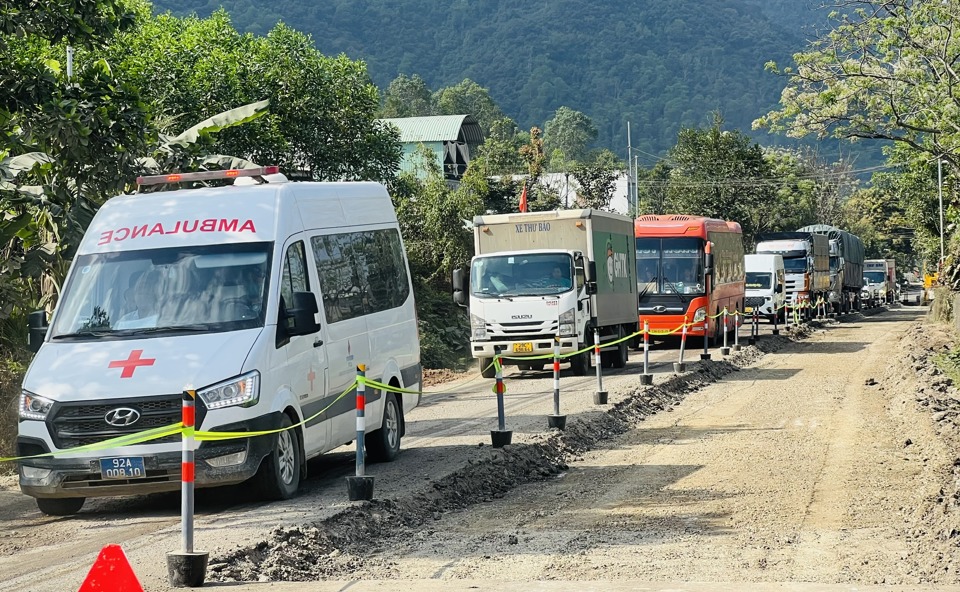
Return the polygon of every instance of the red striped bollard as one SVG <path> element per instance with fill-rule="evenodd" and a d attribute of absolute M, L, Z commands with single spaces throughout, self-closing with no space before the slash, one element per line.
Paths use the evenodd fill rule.
<path fill-rule="evenodd" d="M 704 334 L 704 338 L 703 351 L 700 356 L 701 360 L 711 360 L 711 355 L 708 348 L 709 346 L 709 318 L 705 318 L 703 328 Z"/>
<path fill-rule="evenodd" d="M 195 439 L 195 410 L 196 390 L 185 390 L 183 394 L 182 409 L 182 420 L 183 426 L 182 439 L 181 486 L 182 497 L 181 508 L 181 551 L 167 553 L 168 580 L 172 587 L 198 587 L 203 585 L 209 552 L 194 551 L 195 461 L 194 457 Z"/>
<path fill-rule="evenodd" d="M 365 452 L 364 448 L 365 432 L 365 418 L 366 386 L 365 364 L 358 364 L 357 369 L 356 406 L 356 436 L 355 475 L 346 477 L 349 501 L 367 501 L 373 499 L 374 485 L 374 476 L 365 476 Z"/>
<path fill-rule="evenodd" d="M 778 326 L 778 322 L 780 315 L 780 311 L 786 309 L 786 305 L 782 307 L 777 309 L 774 305 L 774 313 L 773 324 L 774 326 L 772 332 L 773 335 L 779 335 L 780 333 Z"/>
<path fill-rule="evenodd" d="M 739 341 L 739 328 L 741 324 L 742 315 L 739 310 L 735 310 L 734 315 L 734 340 L 733 351 L 740 351 L 741 347 Z"/>
<path fill-rule="evenodd" d="M 554 346 L 553 375 L 554 397 L 554 413 L 548 416 L 548 427 L 563 430 L 565 427 L 566 416 L 560 414 L 560 338 L 556 335 Z"/>
<path fill-rule="evenodd" d="M 750 336 L 748 340 L 748 345 L 755 345 L 757 337 L 758 331 L 758 309 L 754 306 L 752 317 L 751 327 L 751 331 Z"/>
<path fill-rule="evenodd" d="M 640 385 L 653 385 L 653 379 L 652 374 L 649 373 L 649 321 L 644 319 L 643 332 L 643 348 L 644 352 L 643 371 L 640 377 Z"/>
<path fill-rule="evenodd" d="M 723 321 L 723 344 L 720 351 L 721 355 L 726 356 L 730 354 L 730 349 L 728 346 L 728 312 L 726 307 L 724 307 L 722 315 Z"/>
<path fill-rule="evenodd" d="M 500 358 L 500 351 L 499 346 L 495 346 L 495 352 L 494 361 L 496 373 L 494 389 L 497 398 L 498 416 L 498 430 L 491 430 L 491 439 L 493 448 L 501 448 L 512 443 L 512 430 L 506 430 L 505 425 L 505 414 L 504 395 L 506 388 L 503 381 L 502 364 Z"/>
<path fill-rule="evenodd" d="M 683 321 L 683 324 L 681 334 L 681 339 L 679 355 L 679 362 L 673 364 L 675 373 L 685 372 L 684 354 L 687 335 L 687 318 L 685 314 Z"/>
<path fill-rule="evenodd" d="M 608 392 L 603 389 L 601 365 L 600 339 L 599 328 L 594 328 L 594 338 L 595 344 L 594 349 L 595 355 L 594 360 L 596 369 L 597 383 L 597 390 L 594 397 L 595 404 L 607 404 Z"/>

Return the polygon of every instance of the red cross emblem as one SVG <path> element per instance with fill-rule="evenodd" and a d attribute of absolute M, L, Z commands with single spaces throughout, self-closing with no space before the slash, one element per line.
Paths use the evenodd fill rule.
<path fill-rule="evenodd" d="M 136 368 L 140 366 L 150 366 L 154 365 L 155 359 L 140 359 L 144 350 L 133 350 L 128 358 L 125 360 L 110 361 L 108 368 L 122 368 L 120 378 L 131 378 Z"/>
<path fill-rule="evenodd" d="M 308 380 L 310 383 L 310 385 L 311 391 L 314 389 L 313 383 L 316 377 L 316 374 L 311 367 L 309 372 L 307 375 Z"/>

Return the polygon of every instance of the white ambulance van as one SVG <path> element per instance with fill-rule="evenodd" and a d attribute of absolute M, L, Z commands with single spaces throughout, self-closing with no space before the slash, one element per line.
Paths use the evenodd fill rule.
<path fill-rule="evenodd" d="M 194 174 L 200 177 L 247 177 L 230 186 L 123 195 L 108 200 L 96 214 L 81 243 L 49 326 L 42 311 L 31 315 L 31 345 L 39 349 L 25 376 L 20 400 L 17 455 L 27 456 L 53 452 L 57 455 L 19 462 L 20 487 L 49 515 L 78 513 L 87 497 L 150 493 L 180 489 L 181 448 L 180 435 L 120 448 L 71 453 L 73 448 L 180 422 L 183 390 L 196 389 L 196 429 L 207 431 L 263 431 L 295 425 L 310 417 L 305 426 L 271 435 L 200 443 L 196 451 L 196 486 L 228 485 L 252 479 L 267 499 L 292 497 L 306 473 L 306 460 L 356 439 L 356 396 L 338 397 L 355 381 L 358 364 L 366 364 L 368 378 L 420 393 L 421 382 L 418 331 L 408 264 L 392 201 L 383 185 L 368 182 L 290 183 L 271 166 L 260 169 Z M 399 453 L 405 415 L 419 403 L 419 395 L 367 391 L 365 444 L 371 461 L 391 461 Z M 189 180 L 186 174 L 168 176 L 168 182 Z"/>
<path fill-rule="evenodd" d="M 746 254 L 744 260 L 746 276 L 745 285 L 745 311 L 749 317 L 755 311 L 772 322 L 775 314 L 783 315 L 784 306 L 786 302 L 785 289 L 785 270 L 782 256 L 778 254 Z"/>

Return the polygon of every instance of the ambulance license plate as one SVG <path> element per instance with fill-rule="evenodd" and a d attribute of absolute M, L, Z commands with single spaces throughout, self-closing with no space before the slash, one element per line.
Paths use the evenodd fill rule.
<path fill-rule="evenodd" d="M 101 473 L 102 479 L 120 479 L 124 480 L 146 478 L 146 473 L 144 465 L 144 461 L 142 457 L 121 457 L 117 458 L 100 458 Z"/>
<path fill-rule="evenodd" d="M 523 343 L 517 343 L 513 344 L 513 353 L 533 353 L 533 346 L 532 342 L 525 342 Z"/>

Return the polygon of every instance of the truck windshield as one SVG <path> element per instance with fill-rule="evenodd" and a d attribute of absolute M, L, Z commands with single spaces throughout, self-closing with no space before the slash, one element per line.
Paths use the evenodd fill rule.
<path fill-rule="evenodd" d="M 807 261 L 806 257 L 799 257 L 795 258 L 784 258 L 784 268 L 786 273 L 805 273 L 807 270 Z"/>
<path fill-rule="evenodd" d="M 746 272 L 745 289 L 770 289 L 772 285 L 772 274 L 761 272 Z"/>
<path fill-rule="evenodd" d="M 121 336 L 134 334 L 200 330 L 229 331 L 263 326 L 269 278 L 271 243 L 251 243 L 184 247 L 83 255 L 78 257 L 58 307 L 52 338 Z"/>
<path fill-rule="evenodd" d="M 638 291 L 640 297 L 651 294 L 703 294 L 705 287 L 703 265 L 703 240 L 691 238 L 636 238 Z"/>
<path fill-rule="evenodd" d="M 483 297 L 543 296 L 556 295 L 570 291 L 574 285 L 573 279 L 577 279 L 577 285 L 581 283 L 573 271 L 573 261 L 570 255 L 563 253 L 530 253 L 483 257 L 474 259 L 471 269 L 471 291 L 474 296 Z"/>
<path fill-rule="evenodd" d="M 886 273 L 883 271 L 864 271 L 864 277 L 871 283 L 878 284 L 883 283 L 886 279 Z"/>

